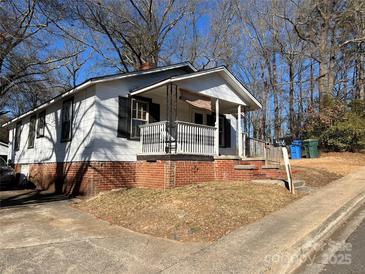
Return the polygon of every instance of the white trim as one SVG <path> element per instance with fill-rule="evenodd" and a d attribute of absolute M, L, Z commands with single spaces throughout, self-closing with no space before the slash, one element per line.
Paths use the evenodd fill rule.
<path fill-rule="evenodd" d="M 226 72 L 228 76 L 230 76 L 231 79 L 245 92 L 245 94 L 249 96 L 252 101 L 261 109 L 262 109 L 262 104 L 247 90 L 236 78 L 229 70 L 224 67 L 223 67 L 225 72 Z"/>
<path fill-rule="evenodd" d="M 242 135 L 241 118 L 241 105 L 238 105 L 237 112 L 238 117 L 237 122 L 237 129 L 238 137 L 237 135 L 238 145 L 238 154 L 239 156 L 243 156 L 243 149 L 242 144 L 243 146 L 242 139 Z"/>
<path fill-rule="evenodd" d="M 177 76 L 171 77 L 154 84 L 138 89 L 130 93 L 131 96 L 137 95 L 139 94 L 164 85 L 169 83 L 176 82 L 201 76 L 217 72 L 223 69 L 220 67 L 217 68 L 213 69 L 204 71 L 200 71 L 188 74 L 189 75 Z"/>
<path fill-rule="evenodd" d="M 43 109 L 76 92 L 98 83 L 102 83 L 110 81 L 118 80 L 139 75 L 143 75 L 153 73 L 165 71 L 178 68 L 187 66 L 192 69 L 194 73 L 198 70 L 189 62 L 185 62 L 179 64 L 161 67 L 145 71 L 139 71 L 113 76 L 108 77 L 108 76 L 103 77 L 103 76 L 90 79 L 78 86 L 66 92 L 61 94 L 33 109 L 19 116 L 14 118 L 6 123 L 1 126 L 6 127 L 27 116 L 33 113 Z"/>
<path fill-rule="evenodd" d="M 215 104 L 215 108 L 216 118 L 215 125 L 216 129 L 215 136 L 215 155 L 219 156 L 219 147 L 220 149 L 219 142 L 219 99 L 216 99 Z"/>
<path fill-rule="evenodd" d="M 242 96 L 248 96 L 251 101 L 259 108 L 263 108 L 260 102 L 241 84 L 225 67 L 217 67 L 217 68 L 191 73 L 186 75 L 178 76 L 171 77 L 165 80 L 163 80 L 157 83 L 144 87 L 131 92 L 130 95 L 132 96 L 140 94 L 150 90 L 153 89 L 157 88 L 170 83 L 178 82 L 184 80 L 193 78 L 209 74 L 222 72 L 229 77 L 233 83 L 237 86 L 237 90 L 240 94 Z M 247 106 L 245 103 L 242 105 Z"/>

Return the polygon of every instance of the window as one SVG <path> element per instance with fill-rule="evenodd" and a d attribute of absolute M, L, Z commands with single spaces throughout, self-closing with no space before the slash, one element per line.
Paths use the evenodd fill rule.
<path fill-rule="evenodd" d="M 18 123 L 17 123 L 15 131 L 14 149 L 16 151 L 18 151 L 20 147 L 21 131 L 21 127 L 22 123 L 20 122 Z"/>
<path fill-rule="evenodd" d="M 73 109 L 73 99 L 70 99 L 63 102 L 61 114 L 61 142 L 66 142 L 71 140 L 72 138 L 72 129 Z"/>
<path fill-rule="evenodd" d="M 29 124 L 28 141 L 28 148 L 33 148 L 34 146 L 35 131 L 36 121 L 36 116 L 32 116 L 31 115 Z"/>
<path fill-rule="evenodd" d="M 45 124 L 46 126 L 45 119 L 46 113 L 45 111 L 40 113 L 39 113 L 38 117 L 37 132 L 37 138 L 44 137 L 45 129 Z"/>
<path fill-rule="evenodd" d="M 134 99 L 132 99 L 131 118 L 131 138 L 139 138 L 140 136 L 140 130 L 139 126 L 147 123 L 148 121 L 148 109 L 149 103 L 145 101 Z"/>

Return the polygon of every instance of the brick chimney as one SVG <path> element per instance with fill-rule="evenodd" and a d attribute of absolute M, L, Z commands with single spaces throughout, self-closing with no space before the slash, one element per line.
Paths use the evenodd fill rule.
<path fill-rule="evenodd" d="M 151 64 L 151 63 L 147 61 L 148 62 L 144 62 L 141 66 L 140 64 L 139 69 L 141 71 L 151 69 L 155 67 Z"/>

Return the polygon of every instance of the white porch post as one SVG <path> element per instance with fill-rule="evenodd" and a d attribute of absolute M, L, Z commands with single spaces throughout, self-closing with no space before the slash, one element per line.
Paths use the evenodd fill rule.
<path fill-rule="evenodd" d="M 244 130 L 242 136 L 243 134 L 242 140 L 243 148 L 243 152 L 242 156 L 245 158 L 247 157 L 246 152 L 246 142 L 247 132 L 245 131 L 246 129 L 246 114 L 245 107 L 243 107 L 242 115 L 243 117 L 243 128 Z"/>
<path fill-rule="evenodd" d="M 237 121 L 237 125 L 238 139 L 237 137 L 238 143 L 238 156 L 243 156 L 243 150 L 242 133 L 241 116 L 241 105 L 238 105 L 238 111 L 237 113 L 238 117 Z"/>
<path fill-rule="evenodd" d="M 219 99 L 216 99 L 215 104 L 216 119 L 215 124 L 216 129 L 215 136 L 215 155 L 219 156 Z"/>

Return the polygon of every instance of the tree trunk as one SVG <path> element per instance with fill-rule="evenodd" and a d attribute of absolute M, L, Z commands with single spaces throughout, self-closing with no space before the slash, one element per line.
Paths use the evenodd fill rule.
<path fill-rule="evenodd" d="M 278 96 L 279 98 L 277 83 L 277 71 L 276 56 L 275 52 L 273 52 L 272 59 L 272 86 L 274 101 L 274 137 L 275 139 L 280 137 L 281 129 L 280 109 L 279 108 L 279 101 Z"/>
<path fill-rule="evenodd" d="M 334 69 L 334 49 L 331 48 L 329 42 L 330 34 L 330 19 L 333 15 L 334 1 L 330 0 L 323 1 L 324 6 L 321 11 L 322 15 L 322 21 L 320 29 L 320 34 L 318 46 L 319 50 L 319 69 L 318 86 L 320 98 L 320 111 L 321 111 L 328 106 L 331 99 L 331 95 L 333 84 L 333 75 L 334 71 L 330 71 Z M 331 33 L 332 35 L 331 42 L 333 42 L 334 37 L 334 29 Z"/>
<path fill-rule="evenodd" d="M 311 61 L 310 66 L 310 105 L 313 109 L 314 105 L 314 78 L 313 65 L 313 61 Z"/>
<path fill-rule="evenodd" d="M 290 83 L 289 88 L 289 127 L 290 133 L 293 137 L 295 134 L 295 120 L 294 101 L 294 71 L 293 62 L 291 61 L 288 62 L 289 68 L 289 79 Z"/>
<path fill-rule="evenodd" d="M 329 95 L 327 79 L 328 72 L 327 51 L 327 36 L 325 31 L 324 30 L 321 34 L 321 40 L 319 46 L 319 64 L 318 87 L 320 103 L 320 111 L 324 108 L 326 107 Z"/>
<path fill-rule="evenodd" d="M 336 60 L 336 56 L 335 33 L 336 29 L 333 25 L 331 32 L 331 38 L 329 46 L 330 50 L 329 51 L 329 63 L 327 77 L 327 95 L 330 99 L 332 96 L 332 92 L 334 88 L 335 84 L 335 70 Z"/>
<path fill-rule="evenodd" d="M 260 112 L 260 125 L 258 133 L 259 136 L 258 137 L 262 139 L 265 139 L 266 135 L 266 131 L 267 123 L 266 119 L 267 109 L 267 101 L 269 90 L 269 86 L 267 81 L 265 79 L 264 82 L 264 87 L 262 97 L 262 109 Z M 261 67 L 262 71 L 261 76 L 263 80 L 265 76 L 264 72 L 263 67 Z"/>
<path fill-rule="evenodd" d="M 298 76 L 299 92 L 298 105 L 298 109 L 297 126 L 296 137 L 300 136 L 301 134 L 301 127 L 302 119 L 304 111 L 303 106 L 303 92 L 302 73 L 302 62 L 299 67 Z"/>
<path fill-rule="evenodd" d="M 364 66 L 364 58 L 363 54 L 357 54 L 357 57 L 355 61 L 356 76 L 355 87 L 356 92 L 355 99 L 360 99 L 364 100 L 365 98 L 365 91 Z"/>

